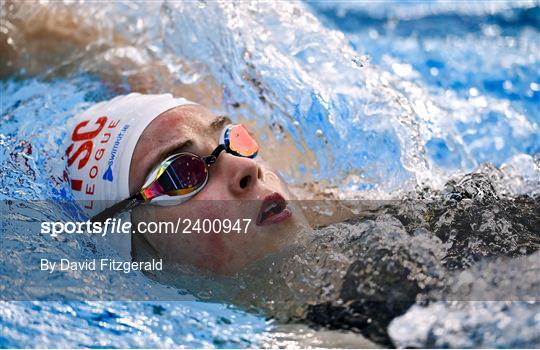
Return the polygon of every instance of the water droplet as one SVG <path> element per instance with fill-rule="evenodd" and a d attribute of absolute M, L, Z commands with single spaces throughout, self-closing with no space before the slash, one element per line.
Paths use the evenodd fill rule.
<path fill-rule="evenodd" d="M 409 77 L 413 74 L 413 69 L 411 65 L 406 63 L 393 63 L 392 66 L 393 71 L 399 76 L 405 78 L 405 77 Z"/>
<path fill-rule="evenodd" d="M 370 29 L 368 33 L 369 37 L 373 39 L 377 39 L 379 36 L 379 35 L 378 31 L 374 29 Z"/>

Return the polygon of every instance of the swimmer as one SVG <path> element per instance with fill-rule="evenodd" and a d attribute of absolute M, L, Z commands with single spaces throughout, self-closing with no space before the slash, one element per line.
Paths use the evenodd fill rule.
<path fill-rule="evenodd" d="M 14 36 L 0 42 L 9 44 L 0 53 L 6 58 L 7 77 L 24 67 L 27 74 L 38 74 L 49 67 L 62 67 L 54 74 L 64 74 L 70 46 L 80 56 L 98 58 L 89 67 L 104 66 L 92 72 L 112 86 L 119 96 L 91 107 L 73 118 L 68 127 L 66 150 L 70 185 L 88 216 L 98 220 L 113 215 L 129 215 L 132 222 L 175 222 L 179 219 L 250 219 L 253 223 L 245 235 L 169 234 L 160 235 L 137 232 L 114 247 L 134 258 L 145 255 L 162 258 L 166 261 L 233 277 L 217 287 L 221 279 L 195 273 L 193 279 L 201 277 L 201 284 L 211 282 L 210 287 L 188 288 L 183 275 L 180 287 L 197 292 L 211 289 L 211 298 L 233 300 L 233 304 L 260 307 L 273 317 L 286 321 L 304 320 L 335 328 L 359 330 L 384 345 L 391 344 L 386 331 L 389 322 L 417 300 L 425 300 L 443 284 L 445 263 L 453 269 L 461 269 L 484 256 L 499 254 L 498 249 L 506 254 L 518 255 L 538 251 L 537 220 L 537 201 L 527 207 L 522 221 L 505 219 L 516 211 L 513 200 L 505 202 L 493 194 L 490 201 L 472 201 L 476 181 L 454 184 L 451 193 L 429 207 L 422 201 L 419 205 L 391 206 L 372 212 L 372 217 L 360 225 L 342 225 L 326 232 L 320 232 L 308 246 L 295 245 L 316 222 L 306 218 L 306 212 L 296 207 L 293 195 L 276 170 L 263 160 L 260 154 L 274 144 L 257 142 L 254 129 L 233 122 L 225 116 L 215 115 L 209 109 L 220 105 L 220 88 L 215 86 L 176 86 L 170 76 L 160 74 L 160 63 L 154 61 L 129 67 L 130 74 L 114 74 L 126 67 L 92 55 L 93 46 L 87 44 L 105 36 L 98 24 L 84 25 L 85 21 L 71 21 L 69 13 L 53 16 L 37 7 L 35 13 L 9 21 L 17 30 L 7 30 Z M 510 240 L 478 229 L 478 218 L 493 218 L 492 213 L 498 213 L 494 227 L 517 227 Z M 124 47 L 123 38 L 111 33 L 111 41 L 100 45 Z M 24 61 L 40 53 L 44 46 L 54 50 L 42 60 Z M 118 77 L 127 78 L 129 89 L 124 91 Z M 483 198 L 491 191 L 484 186 L 479 186 Z M 22 42 L 23 53 L 9 42 Z M 179 177 L 177 182 L 160 176 Z M 162 77 L 164 85 L 156 82 L 157 77 Z"/>
<path fill-rule="evenodd" d="M 219 104 L 220 97 L 213 99 L 201 95 L 221 95 L 218 87 L 169 86 L 171 94 L 156 94 L 151 76 L 162 76 L 159 62 L 152 62 L 139 67 L 140 74 L 127 76 L 133 93 L 124 93 L 108 101 L 96 104 L 73 118 L 68 125 L 66 149 L 67 171 L 73 195 L 89 217 L 122 215 L 122 209 L 132 209 L 129 214 L 134 226 L 141 222 L 176 222 L 180 219 L 201 220 L 250 220 L 246 233 L 237 234 L 166 234 L 134 233 L 134 238 L 112 243 L 124 254 L 145 251 L 170 262 L 183 264 L 218 273 L 232 273 L 293 243 L 304 230 L 310 227 L 302 210 L 294 204 L 294 197 L 277 171 L 268 164 L 257 151 L 270 145 L 258 144 L 246 126 L 233 123 L 228 117 L 216 115 L 203 105 L 214 107 Z M 9 24 L 16 27 L 14 43 L 23 43 L 26 52 L 18 52 L 15 45 L 7 45 L 4 53 L 12 74 L 29 67 L 25 74 L 39 74 L 70 60 L 71 54 L 68 48 L 91 55 L 92 44 L 107 36 L 112 41 L 101 45 L 128 46 L 126 40 L 109 28 L 85 20 L 77 15 L 76 11 L 52 4 L 45 6 L 36 3 L 26 7 L 14 2 L 5 2 Z M 117 78 L 109 72 L 115 67 L 103 67 L 95 71 L 106 83 L 118 86 Z M 55 50 L 41 60 L 26 61 L 26 57 L 41 56 L 43 44 Z M 95 66 L 112 64 L 96 55 Z M 177 183 L 164 183 L 166 175 L 178 178 Z M 194 92 L 199 87 L 203 93 Z"/>
<path fill-rule="evenodd" d="M 251 223 L 244 234 L 197 234 L 193 233 L 155 234 L 140 233 L 155 256 L 163 258 L 167 261 L 190 265 L 201 269 L 222 273 L 236 271 L 267 255 L 278 251 L 295 240 L 295 235 L 309 226 L 300 209 L 294 204 L 292 195 L 278 173 L 257 155 L 259 146 L 245 126 L 233 123 L 228 117 L 215 115 L 203 106 L 182 98 L 173 98 L 171 94 L 151 95 L 134 93 L 97 104 L 73 119 L 69 127 L 69 144 L 66 151 L 69 177 L 74 196 L 95 220 L 103 220 L 133 206 L 131 217 L 134 224 L 141 222 L 177 222 L 179 218 L 193 221 L 207 219 L 223 221 L 249 220 Z"/>

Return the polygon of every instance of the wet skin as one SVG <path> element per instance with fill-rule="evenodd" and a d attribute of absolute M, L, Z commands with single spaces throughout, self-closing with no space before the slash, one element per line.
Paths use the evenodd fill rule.
<path fill-rule="evenodd" d="M 237 271 L 249 264 L 292 243 L 298 234 L 308 225 L 302 213 L 291 201 L 292 197 L 286 185 L 274 170 L 259 157 L 253 159 L 238 157 L 222 151 L 216 163 L 209 168 L 209 179 L 205 187 L 191 199 L 184 203 L 170 206 L 161 206 L 149 204 L 140 206 L 133 211 L 132 220 L 136 223 L 141 221 L 170 222 L 176 223 L 178 218 L 195 220 L 200 219 L 228 219 L 233 220 L 252 219 L 246 233 L 191 233 L 147 234 L 143 235 L 157 256 L 161 257 L 167 261 L 190 265 L 200 269 L 227 274 Z M 168 156 L 179 151 L 186 151 L 202 156 L 208 155 L 216 148 L 223 127 L 231 122 L 225 117 L 218 117 L 204 107 L 197 105 L 186 105 L 177 107 L 161 114 L 145 129 L 136 146 L 130 168 L 130 192 L 135 193 L 140 190 L 152 169 Z M 292 214 L 275 216 L 276 220 L 267 220 L 261 224 L 260 215 L 264 199 L 267 201 L 281 197 L 287 201 L 287 208 Z"/>

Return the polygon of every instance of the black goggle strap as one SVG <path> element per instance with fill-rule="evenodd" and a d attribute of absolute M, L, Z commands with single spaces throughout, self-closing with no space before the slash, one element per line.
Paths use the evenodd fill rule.
<path fill-rule="evenodd" d="M 108 208 L 91 218 L 90 221 L 95 222 L 105 222 L 109 218 L 111 218 L 124 212 L 129 211 L 136 207 L 139 204 L 144 202 L 144 199 L 140 192 Z"/>
<path fill-rule="evenodd" d="M 227 151 L 226 145 L 220 144 L 214 150 L 209 156 L 203 157 L 202 158 L 207 165 L 208 167 L 216 162 L 218 157 L 222 151 Z"/>
<path fill-rule="evenodd" d="M 226 146 L 223 144 L 219 145 L 215 149 L 210 156 L 214 158 L 214 161 L 211 163 L 209 164 L 216 163 L 214 162 L 218 159 L 217 158 L 222 151 L 227 151 L 227 146 Z M 205 160 L 206 162 L 206 159 Z"/>

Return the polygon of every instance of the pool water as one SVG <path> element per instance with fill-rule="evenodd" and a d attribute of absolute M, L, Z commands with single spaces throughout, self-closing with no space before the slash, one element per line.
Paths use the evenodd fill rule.
<path fill-rule="evenodd" d="M 186 2 L 162 2 L 62 5 L 115 30 L 134 43 L 127 47 L 91 46 L 34 77 L 23 70 L 1 81 L 0 161 L 1 241 L 0 291 L 2 295 L 0 347 L 238 347 L 323 345 L 364 346 L 371 344 L 361 337 L 344 340 L 345 335 L 307 329 L 285 328 L 261 314 L 247 312 L 233 305 L 206 302 L 199 296 L 186 295 L 183 302 L 74 302 L 85 298 L 80 284 L 103 283 L 128 290 L 130 300 L 145 300 L 180 292 L 153 282 L 138 273 L 100 282 L 79 275 L 66 278 L 65 289 L 40 293 L 39 289 L 50 277 L 35 271 L 24 278 L 38 290 L 31 298 L 45 301 L 13 301 L 24 287 L 4 284 L 19 272 L 17 266 L 34 264 L 38 254 L 57 258 L 67 254 L 87 258 L 97 256 L 84 237 L 65 245 L 51 245 L 47 237 L 32 234 L 29 223 L 41 220 L 84 219 L 79 208 L 63 205 L 54 208 L 44 207 L 39 200 L 65 201 L 72 197 L 64 179 L 63 147 L 66 120 L 91 104 L 130 90 L 132 67 L 159 59 L 179 84 L 203 86 L 208 80 L 223 88 L 211 108 L 259 127 L 261 143 L 275 143 L 275 147 L 261 151 L 293 185 L 313 180 L 336 189 L 342 198 L 392 199 L 419 188 L 441 189 L 449 178 L 478 169 L 488 162 L 502 170 L 500 191 L 513 195 L 540 195 L 540 1 L 508 1 L 460 3 L 442 2 L 278 2 L 272 3 Z M 391 341 L 397 346 L 509 346 L 532 347 L 540 345 L 538 303 L 505 306 L 503 302 L 478 302 L 471 311 L 454 302 L 438 302 L 426 307 L 416 305 L 389 326 Z M 99 77 L 112 61 L 125 79 L 113 87 Z M 294 162 L 280 162 L 280 153 L 292 150 L 300 155 Z M 152 92 L 167 92 L 168 82 L 162 82 Z M 413 245 L 417 241 L 404 239 L 400 244 Z M 91 297 L 107 301 L 107 294 Z"/>

